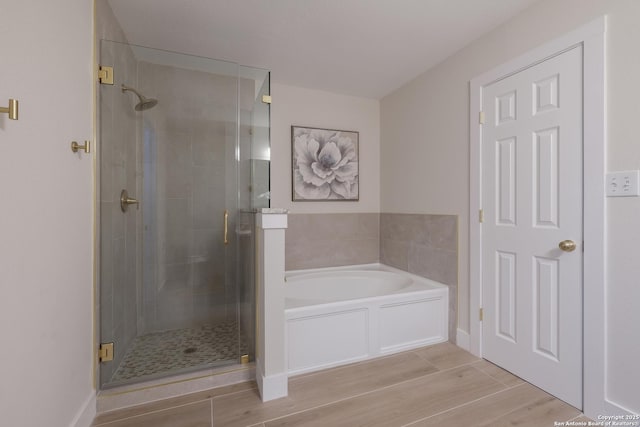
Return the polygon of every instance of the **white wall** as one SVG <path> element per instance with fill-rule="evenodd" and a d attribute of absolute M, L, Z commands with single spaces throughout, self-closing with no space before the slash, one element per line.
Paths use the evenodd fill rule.
<path fill-rule="evenodd" d="M 54 2 L 25 0 L 16 2 L 4 1 L 0 7 L 0 36 L 3 41 L 0 75 L 0 105 L 6 106 L 8 98 L 17 98 L 21 104 L 19 121 L 9 121 L 6 114 L 0 114 L 0 194 L 2 198 L 0 214 L 0 424 L 8 426 L 69 426 L 87 408 L 85 415 L 91 416 L 93 397 L 92 251 L 93 215 L 92 155 L 77 155 L 70 151 L 70 141 L 92 140 L 92 2 L 85 0 L 62 0 Z"/>
<path fill-rule="evenodd" d="M 640 91 L 640 60 L 636 49 L 640 41 L 640 2 L 633 0 L 548 0 L 537 3 L 504 25 L 477 40 L 439 65 L 421 75 L 381 101 L 381 154 L 382 162 L 381 185 L 381 211 L 460 214 L 459 305 L 459 328 L 469 331 L 468 237 L 469 163 L 468 136 L 469 80 L 474 77 L 541 44 L 572 30 L 604 14 L 608 15 L 607 54 L 608 90 L 608 170 L 640 169 L 640 145 L 637 134 L 638 95 Z M 640 370 L 637 366 L 637 356 L 640 352 L 640 328 L 629 326 L 637 314 L 640 301 L 640 261 L 636 245 L 640 238 L 640 198 L 608 199 L 607 254 L 607 309 L 607 398 L 618 406 L 640 413 L 640 395 L 636 388 L 640 381 Z"/>
<path fill-rule="evenodd" d="M 336 213 L 359 212 L 378 212 L 380 205 L 379 187 L 380 183 L 380 102 L 376 100 L 349 96 L 273 83 L 270 88 L 273 99 L 271 106 L 271 206 L 289 209 L 293 213 Z M 360 200 L 356 202 L 291 202 L 291 129 L 292 125 L 355 131 L 359 131 L 359 172 Z"/>

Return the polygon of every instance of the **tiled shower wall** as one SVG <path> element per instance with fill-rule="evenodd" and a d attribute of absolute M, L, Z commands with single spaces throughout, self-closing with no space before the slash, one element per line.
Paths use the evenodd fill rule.
<path fill-rule="evenodd" d="M 286 269 L 290 270 L 362 264 L 379 262 L 424 277 L 446 284 L 449 288 L 449 339 L 455 341 L 456 333 L 457 301 L 458 228 L 456 215 L 403 214 L 385 213 L 348 213 L 346 214 L 290 214 L 288 228 L 286 234 Z"/>
<path fill-rule="evenodd" d="M 144 95 L 158 99 L 158 105 L 143 114 L 144 162 L 145 185 L 154 186 L 145 190 L 144 211 L 156 215 L 145 219 L 147 244 L 145 248 L 157 248 L 158 253 L 150 256 L 145 265 L 144 301 L 145 332 L 197 326 L 203 323 L 225 321 L 235 313 L 228 303 L 236 298 L 231 278 L 235 272 L 225 270 L 234 266 L 235 246 L 223 246 L 223 215 L 225 208 L 232 211 L 235 206 L 235 192 L 226 189 L 235 187 L 234 157 L 235 153 L 237 79 L 233 77 L 140 61 L 138 87 Z M 230 229 L 235 230 L 235 224 L 230 221 Z"/>

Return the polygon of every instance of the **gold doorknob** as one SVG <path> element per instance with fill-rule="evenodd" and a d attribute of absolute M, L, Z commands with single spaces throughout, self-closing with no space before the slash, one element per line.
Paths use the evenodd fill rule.
<path fill-rule="evenodd" d="M 560 242 L 558 246 L 563 251 L 567 252 L 571 252 L 575 250 L 577 245 L 574 241 L 570 240 L 565 240 Z"/>
<path fill-rule="evenodd" d="M 127 212 L 128 208 L 128 206 L 132 204 L 136 204 L 138 209 L 139 209 L 139 202 L 138 200 L 134 198 L 130 198 L 128 193 L 127 190 L 122 190 L 121 194 L 120 203 L 121 208 L 122 212 Z"/>

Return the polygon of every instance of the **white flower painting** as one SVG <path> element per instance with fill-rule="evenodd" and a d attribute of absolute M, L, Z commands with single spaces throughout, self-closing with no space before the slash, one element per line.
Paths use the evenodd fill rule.
<path fill-rule="evenodd" d="M 322 129 L 292 126 L 293 182 L 292 201 L 333 201 L 344 200 L 355 201 L 359 200 L 358 132 Z"/>

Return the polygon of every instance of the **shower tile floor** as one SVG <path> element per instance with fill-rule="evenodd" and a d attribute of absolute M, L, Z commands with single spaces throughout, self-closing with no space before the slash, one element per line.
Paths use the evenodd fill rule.
<path fill-rule="evenodd" d="M 240 353 L 238 353 L 238 327 L 236 322 L 226 322 L 213 325 L 206 325 L 195 328 L 179 329 L 146 334 L 135 338 L 132 344 L 112 378 L 112 383 L 119 383 L 141 377 L 154 376 L 188 370 L 213 364 L 232 363 L 238 363 L 239 355 L 246 354 L 248 350 L 244 339 L 240 339 Z"/>

